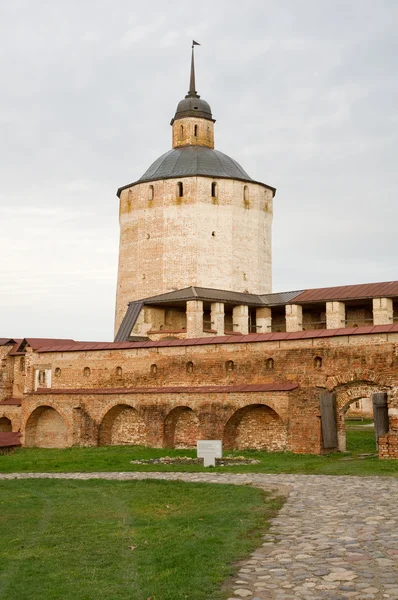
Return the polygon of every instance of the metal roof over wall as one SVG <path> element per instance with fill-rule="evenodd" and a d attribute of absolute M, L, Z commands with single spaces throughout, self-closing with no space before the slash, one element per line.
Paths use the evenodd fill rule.
<path fill-rule="evenodd" d="M 69 345 L 53 345 L 43 346 L 37 349 L 37 353 L 58 352 L 77 352 L 81 351 L 122 350 L 141 348 L 158 348 L 172 346 L 192 346 L 222 344 L 250 343 L 255 342 L 277 342 L 307 339 L 316 339 L 332 337 L 398 333 L 398 323 L 391 325 L 384 325 L 356 327 L 350 327 L 331 330 L 325 329 L 321 329 L 292 332 L 277 332 L 262 334 L 255 333 L 244 335 L 230 335 L 198 338 L 180 339 L 164 339 L 159 341 L 125 342 L 75 342 Z"/>

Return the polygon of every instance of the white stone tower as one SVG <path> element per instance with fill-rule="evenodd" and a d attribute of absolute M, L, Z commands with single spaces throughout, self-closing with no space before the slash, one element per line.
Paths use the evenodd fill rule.
<path fill-rule="evenodd" d="M 214 148 L 214 121 L 209 104 L 198 96 L 195 87 L 194 49 L 192 45 L 190 85 L 188 94 L 179 103 L 172 122 L 172 149 L 156 160 L 139 180 L 119 188 L 117 195 L 120 199 L 120 242 L 115 327 L 116 333 L 126 311 L 128 302 L 191 286 L 260 294 L 271 292 L 271 247 L 272 205 L 275 189 L 263 183 L 252 180 L 236 161 Z"/>

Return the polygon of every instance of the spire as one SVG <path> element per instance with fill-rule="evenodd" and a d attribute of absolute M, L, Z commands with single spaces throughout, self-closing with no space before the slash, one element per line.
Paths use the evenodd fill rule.
<path fill-rule="evenodd" d="M 190 84 L 188 94 L 184 97 L 189 98 L 197 98 L 201 97 L 197 94 L 195 87 L 196 87 L 195 82 L 195 74 L 194 53 L 194 46 L 196 45 L 200 45 L 199 43 L 194 40 L 192 42 L 191 67 L 190 78 Z"/>

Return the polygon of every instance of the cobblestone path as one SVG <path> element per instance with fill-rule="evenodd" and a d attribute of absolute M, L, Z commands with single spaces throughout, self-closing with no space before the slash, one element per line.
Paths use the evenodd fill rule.
<path fill-rule="evenodd" d="M 230 600 L 287 600 L 291 599 L 320 600 L 366 600 L 381 599 L 398 600 L 398 479 L 378 477 L 339 477 L 294 475 L 188 473 L 129 473 L 63 473 L 42 474 L 36 473 L 0 474 L 0 479 L 30 478 L 83 479 L 100 478 L 114 480 L 162 479 L 195 482 L 248 484 L 287 495 L 287 501 L 264 537 L 263 544 L 241 565 L 237 576 L 231 585 Z"/>

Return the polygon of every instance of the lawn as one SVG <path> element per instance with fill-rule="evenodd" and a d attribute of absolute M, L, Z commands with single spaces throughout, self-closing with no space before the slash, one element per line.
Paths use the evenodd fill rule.
<path fill-rule="evenodd" d="M 204 467 L 197 465 L 139 465 L 129 463 L 134 459 L 145 459 L 163 456 L 195 456 L 195 451 L 181 450 L 150 449 L 138 446 L 110 446 L 94 448 L 43 449 L 23 448 L 8 455 L 0 456 L 0 472 L 37 472 L 146 471 L 204 471 Z M 380 460 L 374 455 L 376 451 L 374 430 L 359 430 L 355 429 L 347 430 L 347 441 L 348 453 L 335 453 L 322 456 L 293 454 L 288 452 L 271 453 L 251 451 L 232 453 L 256 458 L 260 464 L 243 466 L 217 467 L 215 471 L 222 472 L 297 473 L 339 475 L 379 475 L 398 476 L 398 460 Z M 362 454 L 374 454 L 363 458 Z"/>
<path fill-rule="evenodd" d="M 0 600 L 170 600 L 220 600 L 228 596 L 221 591 L 221 584 L 236 571 L 232 563 L 246 556 L 261 543 L 261 534 L 266 528 L 268 518 L 274 514 L 281 504 L 280 499 L 271 500 L 260 490 L 246 486 L 218 485 L 157 481 L 114 482 L 101 481 L 12 480 L 0 482 Z"/>

